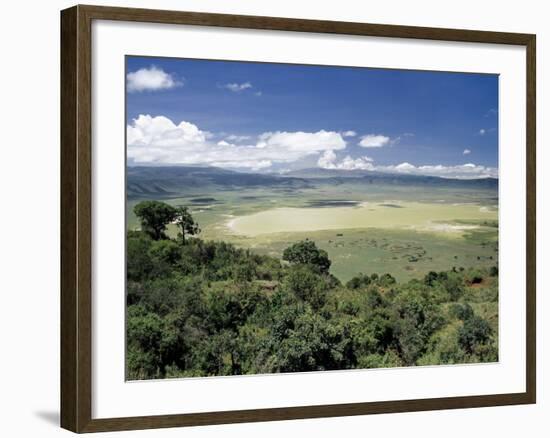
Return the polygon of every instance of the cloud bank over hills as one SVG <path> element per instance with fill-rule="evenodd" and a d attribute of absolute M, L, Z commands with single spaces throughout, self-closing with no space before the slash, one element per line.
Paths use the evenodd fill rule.
<path fill-rule="evenodd" d="M 195 124 L 182 120 L 177 124 L 168 117 L 141 114 L 127 125 L 127 154 L 129 164 L 140 165 L 204 165 L 249 171 L 273 171 L 276 166 L 290 164 L 297 168 L 307 159 L 316 161 L 318 167 L 323 169 L 375 171 L 389 173 L 435 176 L 450 178 L 470 179 L 491 177 L 498 178 L 498 169 L 469 162 L 455 165 L 398 163 L 394 164 L 377 164 L 372 157 L 365 155 L 353 157 L 350 153 L 339 159 L 337 155 L 347 153 L 353 141 L 359 148 L 375 148 L 390 147 L 398 142 L 383 134 L 366 134 L 355 140 L 356 131 L 347 131 L 339 132 L 323 129 L 315 132 L 295 131 L 277 131 L 263 132 L 256 136 L 231 134 L 223 136 L 201 129 Z"/>

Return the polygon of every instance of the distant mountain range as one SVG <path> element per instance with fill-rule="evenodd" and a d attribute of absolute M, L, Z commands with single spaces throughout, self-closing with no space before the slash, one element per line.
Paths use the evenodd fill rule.
<path fill-rule="evenodd" d="M 316 168 L 298 170 L 279 175 L 274 174 L 243 173 L 215 167 L 174 166 L 166 167 L 154 167 L 136 166 L 127 168 L 127 194 L 129 198 L 156 197 L 170 197 L 186 192 L 190 189 L 199 190 L 203 187 L 225 189 L 252 188 L 269 187 L 290 190 L 295 189 L 310 188 L 324 184 L 337 185 L 347 183 L 371 185 L 400 185 L 424 187 L 431 186 L 455 188 L 463 188 L 498 189 L 498 179 L 493 178 L 471 179 L 454 179 L 429 176 L 384 173 L 360 170 L 335 170 Z"/>
<path fill-rule="evenodd" d="M 397 173 L 388 173 L 366 170 L 348 170 L 336 169 L 308 168 L 299 170 L 287 172 L 283 176 L 311 179 L 330 179 L 335 180 L 352 178 L 356 180 L 361 180 L 366 183 L 377 184 L 390 184 L 397 185 L 401 184 L 414 185 L 428 185 L 435 184 L 441 186 L 458 187 L 456 186 L 473 187 L 498 188 L 498 179 L 489 177 L 485 178 L 469 179 L 447 178 L 432 176 Z"/>
<path fill-rule="evenodd" d="M 217 186 L 221 188 L 258 187 L 282 187 L 299 189 L 309 186 L 306 179 L 291 177 L 287 178 L 275 175 L 250 173 L 241 173 L 215 167 L 195 167 L 181 166 L 159 167 L 145 167 L 138 166 L 127 168 L 127 197 L 169 196 L 195 189 Z"/>

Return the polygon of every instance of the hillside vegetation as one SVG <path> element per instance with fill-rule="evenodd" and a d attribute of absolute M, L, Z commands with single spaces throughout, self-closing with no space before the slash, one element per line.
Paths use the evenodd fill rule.
<path fill-rule="evenodd" d="M 498 361 L 498 268 L 465 269 L 457 266 L 443 272 L 429 272 L 424 278 L 398 283 L 390 273 L 374 273 L 365 265 L 363 271 L 344 284 L 330 273 L 331 262 L 327 254 L 311 240 L 302 240 L 291 245 L 283 252 L 282 260 L 243 249 L 222 241 L 206 241 L 196 237 L 200 230 L 187 208 L 176 208 L 158 201 L 143 201 L 134 208 L 142 226 L 139 231 L 127 231 L 127 379 L 133 379 L 252 374 L 484 362 Z M 177 238 L 169 238 L 165 231 L 168 224 L 180 230 Z"/>

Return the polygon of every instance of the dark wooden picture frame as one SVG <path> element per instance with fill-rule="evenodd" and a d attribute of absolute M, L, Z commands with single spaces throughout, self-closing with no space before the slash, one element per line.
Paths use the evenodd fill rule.
<path fill-rule="evenodd" d="M 76 433 L 90 432 L 283 420 L 492 406 L 536 403 L 536 258 L 535 238 L 536 198 L 535 114 L 536 108 L 536 79 L 535 75 L 536 35 L 525 34 L 325 21 L 202 13 L 86 6 L 79 5 L 61 12 L 61 426 Z M 526 391 L 521 393 L 342 404 L 169 415 L 92 419 L 92 290 L 91 286 L 92 210 L 92 167 L 91 144 L 92 129 L 91 58 L 92 20 L 107 20 L 255 29 L 449 41 L 517 45 L 526 47 L 526 130 L 527 160 L 526 311 Z"/>

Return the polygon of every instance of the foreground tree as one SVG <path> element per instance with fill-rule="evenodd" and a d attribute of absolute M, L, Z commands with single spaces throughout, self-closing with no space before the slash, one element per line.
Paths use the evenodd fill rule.
<path fill-rule="evenodd" d="M 478 347 L 489 342 L 492 335 L 492 329 L 486 320 L 476 315 L 474 315 L 465 320 L 463 325 L 458 332 L 458 341 L 462 348 L 469 354 L 473 354 Z"/>
<path fill-rule="evenodd" d="M 325 275 L 323 276 L 313 270 L 307 265 L 296 265 L 291 268 L 284 283 L 291 292 L 299 299 L 310 304 L 312 308 L 316 311 L 320 310 L 326 302 L 328 286 Z"/>
<path fill-rule="evenodd" d="M 185 236 L 188 235 L 192 236 L 200 233 L 200 229 L 198 225 L 194 220 L 192 216 L 187 207 L 180 206 L 176 210 L 176 225 L 179 227 L 181 236 L 182 243 L 185 244 Z"/>
<path fill-rule="evenodd" d="M 319 249 L 313 241 L 307 239 L 296 243 L 285 249 L 283 256 L 283 260 L 287 261 L 292 264 L 303 264 L 310 265 L 318 269 L 322 273 L 328 273 L 330 268 L 331 262 L 326 251 Z"/>
<path fill-rule="evenodd" d="M 175 220 L 177 216 L 177 209 L 165 203 L 158 201 L 142 201 L 134 206 L 134 212 L 140 221 L 142 231 L 148 234 L 152 239 L 157 240 L 165 239 L 166 237 L 165 230 L 167 225 Z"/>

